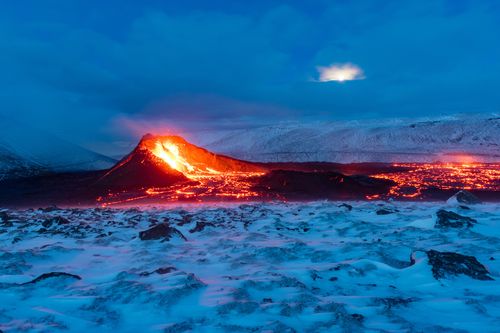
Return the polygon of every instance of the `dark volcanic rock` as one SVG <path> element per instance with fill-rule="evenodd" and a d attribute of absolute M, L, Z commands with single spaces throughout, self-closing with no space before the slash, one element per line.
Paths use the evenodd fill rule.
<path fill-rule="evenodd" d="M 185 236 L 177 229 L 172 227 L 167 223 L 162 223 L 139 233 L 140 240 L 151 240 L 162 239 L 169 240 L 176 235 L 180 237 L 185 240 L 187 240 Z"/>
<path fill-rule="evenodd" d="M 188 231 L 191 233 L 203 231 L 205 228 L 206 227 L 215 227 L 215 224 L 208 222 L 196 222 L 196 226 L 190 230 Z"/>
<path fill-rule="evenodd" d="M 341 208 L 342 208 L 342 207 L 347 209 L 348 211 L 352 211 L 353 207 L 354 206 L 344 203 L 341 204 L 337 207 Z"/>
<path fill-rule="evenodd" d="M 45 212 L 52 212 L 61 210 L 62 209 L 56 206 L 48 206 L 50 207 L 40 208 L 39 209 L 40 211 Z"/>
<path fill-rule="evenodd" d="M 2 211 L 1 213 L 0 211 L 0 222 L 5 223 L 9 221 L 9 216 L 6 212 Z"/>
<path fill-rule="evenodd" d="M 65 225 L 70 224 L 70 221 L 63 217 L 57 216 L 56 217 L 50 218 L 43 221 L 42 224 L 43 227 L 48 228 L 55 224 L 58 225 Z"/>
<path fill-rule="evenodd" d="M 473 194 L 465 190 L 462 190 L 453 195 L 449 200 L 457 199 L 455 200 L 459 203 L 466 204 L 480 204 L 481 200 Z"/>
<path fill-rule="evenodd" d="M 444 210 L 439 210 L 437 213 L 437 219 L 436 226 L 439 228 L 455 228 L 472 227 L 474 223 L 478 223 L 476 220 L 468 217 L 462 216 L 453 212 Z"/>
<path fill-rule="evenodd" d="M 72 274 L 63 272 L 51 272 L 49 273 L 45 273 L 41 275 L 30 281 L 20 284 L 22 285 L 35 284 L 44 280 L 51 278 L 56 278 L 60 277 L 67 278 L 71 278 L 79 280 L 81 280 L 81 277 L 77 275 Z"/>
<path fill-rule="evenodd" d="M 456 276 L 460 274 L 466 275 L 474 279 L 481 280 L 493 280 L 489 275 L 489 273 L 485 266 L 480 263 L 474 256 L 468 256 L 452 252 L 441 252 L 434 250 L 430 250 L 426 252 L 429 260 L 429 263 L 432 267 L 433 276 L 437 279 L 444 278 L 451 275 Z"/>
<path fill-rule="evenodd" d="M 418 300 L 415 298 L 410 298 L 392 297 L 388 297 L 386 298 L 375 298 L 374 300 L 374 304 L 378 305 L 382 305 L 388 310 L 389 310 L 394 307 L 400 306 L 404 306 L 404 307 L 408 306 L 411 302 L 414 302 Z"/>
<path fill-rule="evenodd" d="M 143 272 L 139 275 L 144 276 L 148 276 L 153 274 L 157 274 L 162 275 L 167 274 L 173 271 L 174 271 L 178 270 L 174 267 L 170 266 L 166 267 L 161 267 L 157 269 L 152 272 Z"/>
<path fill-rule="evenodd" d="M 253 189 L 260 192 L 264 195 L 276 195 L 283 197 L 294 199 L 312 199 L 316 198 L 337 199 L 363 199 L 368 195 L 372 195 L 376 194 L 381 195 L 387 194 L 389 190 L 395 184 L 392 180 L 380 179 L 358 175 L 348 176 L 335 172 L 306 172 L 286 170 L 274 170 L 256 179 L 258 180 Z"/>
<path fill-rule="evenodd" d="M 3 227 L 12 227 L 13 225 L 13 224 L 10 220 L 11 217 L 5 212 L 1 211 L 3 212 L 0 212 L 0 222 L 1 222 Z"/>
<path fill-rule="evenodd" d="M 387 215 L 395 213 L 395 211 L 390 210 L 382 208 L 382 209 L 377 210 L 376 213 L 378 215 Z"/>

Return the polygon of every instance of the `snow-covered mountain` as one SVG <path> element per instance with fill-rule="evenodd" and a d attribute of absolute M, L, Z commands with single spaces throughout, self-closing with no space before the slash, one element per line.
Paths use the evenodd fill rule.
<path fill-rule="evenodd" d="M 28 161 L 12 152 L 7 149 L 7 148 L 0 146 L 0 181 L 5 179 L 22 177 L 32 175 L 45 171 L 44 167 L 35 163 Z"/>
<path fill-rule="evenodd" d="M 69 171 L 80 171 L 105 169 L 113 166 L 116 160 L 89 150 L 72 143 L 63 140 L 42 131 L 22 125 L 0 117 L 0 178 L 15 177 L 30 175 L 40 171 L 56 171 L 60 172 Z"/>
<path fill-rule="evenodd" d="M 355 162 L 410 162 L 459 161 L 470 158 L 476 161 L 494 162 L 500 160 L 500 117 L 494 114 L 483 116 L 465 116 L 445 117 L 438 119 L 386 119 L 373 121 L 348 121 L 305 123 L 288 123 L 251 129 L 211 133 L 204 138 L 204 133 L 193 134 L 188 138 L 212 151 L 251 161 L 269 162 L 302 161 L 321 161 L 346 163 Z"/>

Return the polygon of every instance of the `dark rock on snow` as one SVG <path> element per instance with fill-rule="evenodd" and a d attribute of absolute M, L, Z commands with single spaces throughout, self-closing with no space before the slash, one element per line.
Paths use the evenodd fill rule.
<path fill-rule="evenodd" d="M 439 279 L 449 276 L 456 276 L 463 274 L 478 280 L 494 280 L 489 275 L 489 273 L 485 266 L 480 263 L 474 256 L 468 256 L 452 252 L 441 252 L 434 250 L 430 250 L 426 252 L 429 260 L 429 263 L 432 267 L 432 271 L 434 278 Z"/>
<path fill-rule="evenodd" d="M 353 207 L 354 206 L 344 203 L 341 204 L 337 207 L 342 208 L 342 207 L 346 208 L 348 211 L 352 211 Z"/>
<path fill-rule="evenodd" d="M 141 240 L 153 240 L 162 239 L 169 240 L 176 235 L 185 240 L 187 240 L 185 236 L 177 229 L 172 227 L 167 223 L 163 223 L 155 226 L 147 230 L 139 232 L 139 236 Z"/>
<path fill-rule="evenodd" d="M 472 227 L 474 223 L 478 222 L 474 219 L 460 215 L 450 211 L 442 210 L 437 211 L 437 219 L 436 226 L 439 228 L 455 228 Z"/>
<path fill-rule="evenodd" d="M 61 210 L 62 209 L 56 206 L 48 206 L 50 207 L 40 208 L 39 209 L 40 211 L 45 212 L 52 212 Z"/>
<path fill-rule="evenodd" d="M 215 227 L 215 224 L 208 222 L 196 222 L 196 226 L 190 230 L 188 231 L 191 233 L 204 231 L 205 227 Z"/>
<path fill-rule="evenodd" d="M 480 204 L 481 200 L 473 194 L 465 190 L 461 190 L 451 197 L 449 200 L 456 199 L 457 203 L 468 204 Z"/>
<path fill-rule="evenodd" d="M 70 224 L 70 221 L 63 217 L 57 216 L 45 220 L 42 222 L 42 226 L 46 228 L 48 228 L 55 224 L 58 225 L 63 225 Z"/>
<path fill-rule="evenodd" d="M 170 266 L 166 267 L 161 267 L 151 272 L 144 272 L 139 275 L 144 276 L 148 276 L 153 274 L 157 274 L 162 275 L 167 274 L 173 271 L 174 271 L 178 270 L 174 267 Z"/>
<path fill-rule="evenodd" d="M 390 210 L 382 208 L 382 209 L 377 210 L 376 213 L 378 215 L 387 215 L 395 213 L 395 211 Z"/>
<path fill-rule="evenodd" d="M 67 278 L 71 278 L 79 280 L 81 280 L 81 277 L 77 275 L 63 272 L 51 272 L 49 273 L 45 273 L 41 275 L 30 281 L 20 284 L 21 285 L 35 284 L 44 280 L 51 278 L 63 277 Z"/>
<path fill-rule="evenodd" d="M 14 224 L 10 221 L 11 217 L 5 212 L 3 211 L 1 212 L 0 213 L 0 222 L 1 222 L 3 227 L 12 227 L 13 225 Z"/>

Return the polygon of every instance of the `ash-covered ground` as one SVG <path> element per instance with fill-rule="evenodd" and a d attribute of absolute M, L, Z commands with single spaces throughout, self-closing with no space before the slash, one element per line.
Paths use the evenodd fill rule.
<path fill-rule="evenodd" d="M 498 204 L 478 204 L 399 202 L 313 202 L 309 203 L 206 204 L 134 209 L 75 209 L 3 210 L 0 214 L 0 330 L 5 332 L 343 332 L 497 332 L 500 325 L 500 212 Z"/>

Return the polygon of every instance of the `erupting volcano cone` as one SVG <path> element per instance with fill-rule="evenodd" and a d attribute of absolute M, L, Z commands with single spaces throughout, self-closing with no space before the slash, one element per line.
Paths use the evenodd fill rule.
<path fill-rule="evenodd" d="M 164 187 L 183 182 L 195 181 L 201 178 L 233 173 L 262 172 L 266 170 L 255 164 L 212 153 L 204 149 L 191 144 L 179 136 L 158 136 L 147 134 L 142 138 L 137 147 L 99 180 L 98 184 L 109 189 L 120 190 L 135 189 L 153 187 Z"/>

